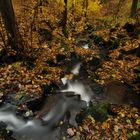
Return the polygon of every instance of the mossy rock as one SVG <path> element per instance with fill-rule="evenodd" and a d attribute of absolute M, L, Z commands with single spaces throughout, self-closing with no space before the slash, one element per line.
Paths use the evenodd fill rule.
<path fill-rule="evenodd" d="M 90 116 L 95 117 L 93 118 L 97 121 L 101 121 L 101 122 L 105 121 L 108 117 L 108 113 L 109 115 L 108 111 L 110 106 L 108 105 L 110 104 L 102 103 L 97 103 L 96 105 L 89 107 L 88 111 L 87 109 L 87 114 L 92 115 Z"/>
<path fill-rule="evenodd" d="M 139 133 L 135 135 L 133 135 L 129 138 L 127 139 L 130 140 L 140 140 L 140 133 Z"/>
<path fill-rule="evenodd" d="M 97 103 L 96 105 L 92 105 L 86 110 L 79 115 L 77 116 L 76 121 L 80 123 L 81 123 L 81 119 L 82 121 L 86 116 L 90 115 L 97 121 L 101 121 L 102 122 L 106 120 L 108 118 L 110 105 L 106 103 Z"/>

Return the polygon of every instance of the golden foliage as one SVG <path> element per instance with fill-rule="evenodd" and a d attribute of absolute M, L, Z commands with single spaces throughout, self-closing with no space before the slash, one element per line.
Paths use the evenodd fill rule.
<path fill-rule="evenodd" d="M 68 0 L 67 8 L 70 10 L 72 8 L 76 9 L 74 10 L 81 13 L 84 12 L 85 8 L 86 9 L 86 7 L 83 0 Z M 100 3 L 100 0 L 90 0 L 88 1 L 88 5 L 87 10 L 88 8 L 89 12 L 98 12 L 101 8 L 102 7 Z M 57 1 L 59 5 L 64 6 L 64 0 L 57 0 Z"/>
<path fill-rule="evenodd" d="M 97 12 L 99 12 L 102 7 L 101 3 L 100 5 L 100 0 L 89 0 L 88 10 L 96 13 Z"/>

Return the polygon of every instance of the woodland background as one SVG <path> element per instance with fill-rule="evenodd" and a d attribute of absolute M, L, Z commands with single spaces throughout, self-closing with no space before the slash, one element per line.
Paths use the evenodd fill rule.
<path fill-rule="evenodd" d="M 41 99 L 42 95 L 46 94 L 51 91 L 60 83 L 60 79 L 65 75 L 71 80 L 74 76 L 70 71 L 70 67 L 78 60 L 83 62 L 82 68 L 84 72 L 80 75 L 90 83 L 97 83 L 106 87 L 109 88 L 109 96 L 114 100 L 113 92 L 119 89 L 118 96 L 118 105 L 114 105 L 110 110 L 116 115 L 109 114 L 106 110 L 106 106 L 100 105 L 90 110 L 87 116 L 78 128 L 71 128 L 77 138 L 89 140 L 107 139 L 115 140 L 119 139 L 123 140 L 136 138 L 140 139 L 139 135 L 140 129 L 140 118 L 139 105 L 137 100 L 136 106 L 122 106 L 123 99 L 129 98 L 133 99 L 138 97 L 140 93 L 140 38 L 140 2 L 137 0 L 11 0 L 0 0 L 0 74 L 0 90 L 1 104 L 9 94 L 13 95 L 15 100 L 20 103 L 20 110 L 31 110 L 26 106 L 27 102 L 38 99 Z M 104 118 L 104 115 L 108 117 L 101 121 L 96 121 L 96 117 L 92 114 L 95 110 Z M 128 90 L 123 90 L 127 87 L 119 83 L 125 83 L 132 90 L 134 94 L 128 95 Z M 89 48 L 87 50 L 81 46 L 88 44 Z M 1 137 L 7 137 L 3 134 L 3 132 Z M 122 96 L 122 91 L 124 91 Z"/>

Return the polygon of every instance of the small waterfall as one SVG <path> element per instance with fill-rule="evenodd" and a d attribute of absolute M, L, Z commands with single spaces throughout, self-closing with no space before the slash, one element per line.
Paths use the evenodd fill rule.
<path fill-rule="evenodd" d="M 61 78 L 62 84 L 65 85 L 67 84 L 68 80 L 66 77 L 62 77 L 64 78 Z"/>
<path fill-rule="evenodd" d="M 2 110 L 4 111 L 0 111 L 0 121 L 1 121 L 7 124 L 7 129 L 8 129 L 14 132 L 13 136 L 18 140 L 47 140 L 45 139 L 53 140 L 57 140 L 57 135 L 56 130 L 53 130 L 51 129 L 47 126 L 43 126 L 41 122 L 42 121 L 38 119 L 28 120 L 26 121 L 21 117 L 15 115 L 14 112 L 10 112 L 10 111 L 8 112 L 3 109 Z"/>
<path fill-rule="evenodd" d="M 87 49 L 89 49 L 89 44 L 86 44 L 82 46 L 82 48 Z"/>
<path fill-rule="evenodd" d="M 81 99 L 81 100 L 86 101 L 87 105 L 89 105 L 89 103 L 93 95 L 93 91 L 91 89 L 88 85 L 84 86 L 86 85 L 82 84 L 82 82 L 76 80 L 71 82 L 69 80 L 68 84 L 68 88 L 64 90 L 61 91 L 64 92 L 73 92 L 75 94 L 80 95 Z"/>
<path fill-rule="evenodd" d="M 76 75 L 79 74 L 79 71 L 82 63 L 81 62 L 77 64 L 76 64 L 71 71 L 72 73 Z"/>
<path fill-rule="evenodd" d="M 80 95 L 81 99 L 81 100 L 86 101 L 87 105 L 89 105 L 89 103 L 93 96 L 93 92 L 91 88 L 87 85 L 85 85 L 81 82 L 83 81 L 76 80 L 72 80 L 70 81 L 65 77 L 61 79 L 63 84 L 66 85 L 66 84 L 68 85 L 67 89 L 63 90 L 60 91 L 65 92 L 72 92 L 76 95 Z M 76 75 L 79 74 L 79 73 L 81 66 L 82 63 L 80 61 L 79 63 L 75 65 L 71 71 L 72 73 Z"/>
<path fill-rule="evenodd" d="M 69 111 L 71 116 L 69 120 L 69 123 L 75 126 L 77 126 L 77 124 L 75 120 L 77 113 L 72 113 L 75 112 L 80 112 L 80 110 L 86 108 L 90 101 L 92 97 L 92 90 L 87 86 L 86 86 L 81 82 L 77 80 L 73 81 L 70 81 L 65 77 L 61 79 L 63 84 L 68 84 L 68 88 L 59 92 L 61 92 L 60 97 L 58 101 L 54 107 L 42 117 L 42 120 L 40 119 L 24 120 L 20 115 L 20 117 L 15 114 L 16 110 L 15 108 L 10 106 L 11 105 L 6 105 L 0 109 L 0 121 L 6 123 L 7 127 L 7 129 L 12 130 L 14 134 L 14 137 L 18 140 L 47 140 L 59 140 L 60 138 L 60 128 L 52 129 L 52 127 L 56 125 L 65 115 L 67 111 Z M 78 74 L 80 69 L 81 63 L 76 64 L 71 72 L 74 74 Z M 73 93 L 69 97 L 68 93 Z"/>

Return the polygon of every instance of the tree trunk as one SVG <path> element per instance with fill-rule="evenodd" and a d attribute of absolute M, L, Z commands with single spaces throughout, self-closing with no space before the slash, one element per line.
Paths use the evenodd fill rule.
<path fill-rule="evenodd" d="M 19 51 L 20 50 L 17 50 L 23 46 L 22 43 L 21 38 L 17 25 L 15 18 L 15 16 L 13 6 L 11 0 L 0 0 L 0 11 L 4 24 L 5 28 L 7 33 L 8 39 L 9 44 L 7 45 L 10 45 L 15 51 Z"/>
<path fill-rule="evenodd" d="M 67 0 L 64 0 L 64 8 L 62 20 L 62 29 L 63 33 L 67 38 L 67 31 L 66 27 L 67 21 Z"/>
<path fill-rule="evenodd" d="M 131 15 L 131 17 L 135 17 L 136 15 L 137 10 L 138 0 L 132 0 L 131 13 L 130 17 Z"/>
<path fill-rule="evenodd" d="M 87 13 L 88 5 L 88 0 L 84 0 L 83 3 L 83 5 L 84 17 L 87 17 Z"/>

